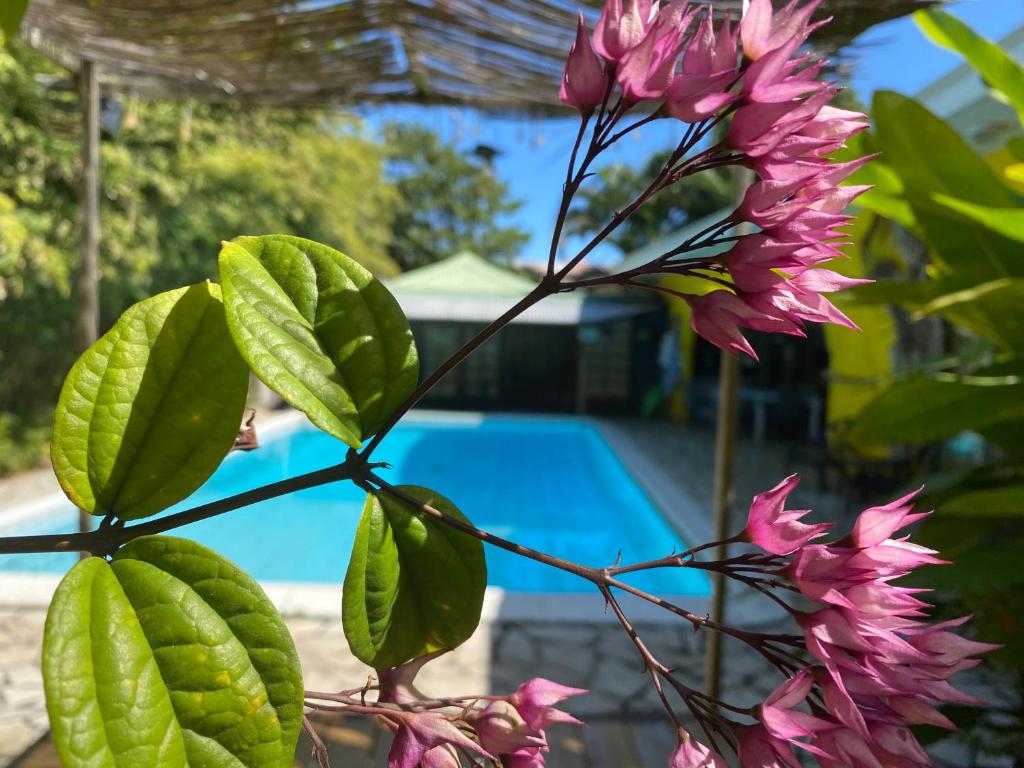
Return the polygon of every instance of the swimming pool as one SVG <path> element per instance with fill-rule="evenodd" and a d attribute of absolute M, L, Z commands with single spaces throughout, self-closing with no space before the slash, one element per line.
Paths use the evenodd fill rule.
<path fill-rule="evenodd" d="M 482 417 L 475 419 L 424 419 L 412 414 L 398 425 L 377 450 L 374 457 L 395 467 L 380 472 L 390 483 L 426 485 L 446 495 L 481 528 L 533 548 L 590 565 L 611 564 L 621 549 L 624 562 L 652 559 L 685 548 L 678 532 L 662 517 L 597 429 L 587 421 L 565 418 Z M 304 490 L 182 528 L 173 533 L 205 543 L 264 581 L 341 583 L 365 496 L 355 485 L 345 482 Z M 272 481 L 329 466 L 344 457 L 345 445 L 304 423 L 272 435 L 256 452 L 231 454 L 203 487 L 169 512 L 216 500 Z M 592 587 L 578 578 L 488 546 L 489 584 L 511 592 L 542 593 L 594 592 Z M 683 570 L 638 573 L 629 578 L 636 586 L 665 594 L 707 596 L 710 584 L 702 572 Z M 62 573 L 76 562 L 74 553 L 0 556 L 0 571 Z M 1 531 L 6 535 L 72 531 L 77 516 L 70 505 L 54 514 Z"/>

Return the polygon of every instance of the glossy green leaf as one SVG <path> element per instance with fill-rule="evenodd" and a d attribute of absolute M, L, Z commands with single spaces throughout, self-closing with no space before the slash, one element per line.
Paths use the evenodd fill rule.
<path fill-rule="evenodd" d="M 229 326 L 242 355 L 259 378 L 322 429 L 355 448 L 378 429 L 415 388 L 418 376 L 418 360 L 409 324 L 391 293 L 361 265 L 335 250 L 300 237 L 276 236 L 244 237 L 224 245 L 219 259 Z"/>
<path fill-rule="evenodd" d="M 1024 416 L 1024 386 L 1013 377 L 974 378 L 968 381 L 916 376 L 893 384 L 867 405 L 851 426 L 850 439 L 859 444 L 884 444 L 922 442 L 949 438 L 964 430 L 979 429 L 1004 419 Z"/>
<path fill-rule="evenodd" d="M 55 593 L 46 621 L 43 645 L 43 676 L 51 727 L 62 762 L 68 768 L 167 768 L 205 766 L 221 768 L 288 768 L 292 763 L 302 719 L 303 689 L 298 657 L 285 624 L 256 581 L 210 550 L 186 539 L 143 536 L 122 548 L 110 563 L 96 556 L 80 562 L 67 574 Z"/>
<path fill-rule="evenodd" d="M 54 469 L 63 489 L 77 506 L 97 516 L 112 513 L 125 520 L 152 515 L 188 496 L 210 476 L 233 445 L 243 414 L 248 387 L 248 372 L 228 332 L 219 287 L 206 282 L 157 295 L 138 303 L 125 312 L 112 329 L 82 355 L 69 372 L 57 406 L 51 452 Z"/>
<path fill-rule="evenodd" d="M 987 84 L 1004 94 L 1024 123 L 1024 68 L 1011 57 L 1007 51 L 982 36 L 951 14 L 937 10 L 924 10 L 914 13 L 914 19 L 923 32 L 935 43 L 963 56 Z"/>
<path fill-rule="evenodd" d="M 2 33 L 4 43 L 11 40 L 18 32 L 23 17 L 28 5 L 28 0 L 4 0 L 0 5 L 0 33 Z"/>
<path fill-rule="evenodd" d="M 941 314 L 949 320 L 997 342 L 1008 351 L 1019 351 L 1020 341 L 1024 336 L 1024 278 L 1002 278 L 941 295 L 919 308 L 917 315 Z"/>
<path fill-rule="evenodd" d="M 376 668 L 390 667 L 434 651 L 456 647 L 470 637 L 479 623 L 487 578 L 483 544 L 477 539 L 416 511 L 413 507 L 382 491 L 368 494 L 344 584 L 343 619 L 345 634 L 354 656 Z M 400 490 L 457 520 L 469 522 L 449 500 L 426 488 L 403 485 Z"/>
<path fill-rule="evenodd" d="M 872 112 L 876 127 L 876 140 L 888 166 L 898 175 L 920 231 L 944 272 L 954 274 L 965 286 L 988 280 L 1017 275 L 1024 276 L 1024 259 L 1020 258 L 1019 245 L 992 231 L 982 228 L 965 227 L 963 219 L 935 200 L 935 195 L 945 195 L 986 207 L 1009 208 L 1014 206 L 1014 198 L 996 171 L 947 124 L 913 99 L 888 91 L 875 93 Z"/>
<path fill-rule="evenodd" d="M 1024 242 L 1024 208 L 1020 207 L 1008 208 L 995 208 L 978 205 L 946 195 L 939 194 L 935 196 L 936 202 L 1007 238 L 1020 242 Z M 1024 261 L 1024 254 L 1020 257 Z"/>
<path fill-rule="evenodd" d="M 972 517 L 1013 517 L 1024 518 L 1024 485 L 1016 484 L 969 491 L 956 495 L 942 504 L 942 511 L 946 513 Z"/>

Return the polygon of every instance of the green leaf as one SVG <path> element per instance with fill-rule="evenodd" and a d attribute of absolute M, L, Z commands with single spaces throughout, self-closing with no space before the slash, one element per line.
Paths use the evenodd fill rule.
<path fill-rule="evenodd" d="M 1024 485 L 1016 484 L 965 492 L 954 496 L 942 505 L 942 512 L 961 516 L 980 517 L 1024 517 Z"/>
<path fill-rule="evenodd" d="M 877 144 L 888 166 L 898 175 L 920 230 L 943 271 L 954 275 L 966 285 L 1014 275 L 1024 276 L 1024 260 L 1020 256 L 1018 245 L 989 230 L 965 227 L 963 219 L 935 201 L 935 194 L 950 196 L 983 206 L 1002 208 L 1013 207 L 1015 200 L 997 173 L 950 126 L 913 99 L 888 91 L 875 93 L 872 112 L 877 131 Z"/>
<path fill-rule="evenodd" d="M 922 10 L 914 13 L 914 19 L 926 36 L 939 45 L 963 56 L 967 61 L 989 85 L 1004 94 L 1024 123 L 1024 68 L 998 45 L 984 38 L 951 14 L 937 10 Z"/>
<path fill-rule="evenodd" d="M 224 245 L 219 259 L 229 326 L 239 349 L 257 376 L 320 428 L 356 449 L 364 438 L 373 434 L 415 389 L 418 376 L 418 360 L 409 324 L 394 298 L 380 282 L 356 262 L 331 248 L 296 237 L 275 235 L 262 237 L 243 237 Z"/>
<path fill-rule="evenodd" d="M 190 495 L 210 476 L 233 445 L 243 414 L 248 386 L 248 372 L 229 335 L 218 286 L 206 282 L 157 295 L 127 309 L 112 329 L 82 355 L 69 372 L 57 405 L 51 453 L 54 469 L 62 487 L 77 507 L 96 515 L 112 513 L 125 520 L 152 515 Z"/>
<path fill-rule="evenodd" d="M 997 342 L 1011 352 L 1019 350 L 1021 340 L 1024 336 L 1024 278 L 1002 278 L 978 285 L 944 294 L 919 308 L 917 315 L 940 314 L 952 321 Z"/>
<path fill-rule="evenodd" d="M 47 617 L 43 645 L 43 678 L 54 741 L 63 764 L 69 768 L 181 768 L 200 766 L 288 768 L 292 763 L 301 724 L 304 693 L 298 657 L 285 624 L 255 580 L 217 554 L 193 542 L 173 537 L 142 537 L 122 548 L 110 563 L 96 556 L 80 562 L 68 573 L 56 591 Z"/>
<path fill-rule="evenodd" d="M 404 502 L 380 491 L 368 494 L 344 584 L 343 601 L 344 632 L 354 656 L 377 669 L 395 666 L 421 655 L 458 646 L 472 635 L 479 623 L 487 578 L 482 541 L 423 514 Z M 403 485 L 400 490 L 457 520 L 469 522 L 449 500 L 426 488 Z"/>
<path fill-rule="evenodd" d="M 942 194 L 938 194 L 933 197 L 939 204 L 951 209 L 962 215 L 1004 237 L 1020 242 L 1024 242 L 1024 208 L 1017 207 L 1011 208 L 996 208 L 978 205 Z"/>
<path fill-rule="evenodd" d="M 4 42 L 10 41 L 17 35 L 21 22 L 28 5 L 28 0 L 5 0 L 0 6 L 0 33 L 2 33 Z"/>
<path fill-rule="evenodd" d="M 1024 386 L 1014 377 L 973 378 L 967 381 L 933 377 L 915 376 L 892 385 L 867 405 L 851 426 L 850 439 L 861 445 L 923 442 L 949 438 L 965 430 L 982 428 L 1003 419 L 1024 416 Z"/>

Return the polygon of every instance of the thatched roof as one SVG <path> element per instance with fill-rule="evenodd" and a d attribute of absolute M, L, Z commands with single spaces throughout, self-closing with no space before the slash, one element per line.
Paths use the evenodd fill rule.
<path fill-rule="evenodd" d="M 489 109 L 550 110 L 557 107 L 557 84 L 573 29 L 577 3 L 564 0 L 208 0 L 31 0 L 23 31 L 30 41 L 73 70 L 83 57 L 99 63 L 105 83 L 150 94 L 231 98 L 288 106 L 376 102 L 404 102 L 471 105 Z M 836 20 L 822 30 L 817 45 L 835 51 L 871 25 L 931 4 L 930 0 L 825 0 L 826 9 Z M 736 13 L 739 0 L 726 0 L 715 7 Z"/>

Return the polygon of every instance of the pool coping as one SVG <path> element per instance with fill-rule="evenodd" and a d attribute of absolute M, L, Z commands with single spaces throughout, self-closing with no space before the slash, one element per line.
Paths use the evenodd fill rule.
<path fill-rule="evenodd" d="M 709 541 L 710 522 L 694 499 L 674 484 L 666 471 L 643 454 L 626 431 L 607 420 L 587 415 L 461 412 L 415 409 L 408 414 L 413 421 L 475 424 L 486 418 L 534 420 L 538 418 L 570 419 L 590 425 L 599 433 L 665 521 L 688 542 Z M 603 598 L 597 593 L 559 593 L 513 592 L 497 587 L 487 587 L 481 621 L 594 622 L 618 621 L 605 607 Z M 341 583 L 323 583 L 261 581 L 261 585 L 281 613 L 286 616 L 325 618 L 340 616 Z M 0 574 L 0 606 L 46 608 L 63 575 L 11 570 Z M 66 506 L 67 498 L 60 492 L 0 510 L 0 529 L 24 523 Z M 633 620 L 645 623 L 677 623 L 678 616 L 641 599 L 623 595 L 621 599 Z M 264 440 L 299 424 L 307 418 L 301 412 L 290 410 L 266 414 L 257 427 L 259 436 Z M 693 595 L 660 595 L 698 615 L 704 615 L 710 607 L 710 597 Z"/>

